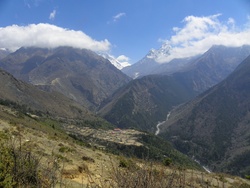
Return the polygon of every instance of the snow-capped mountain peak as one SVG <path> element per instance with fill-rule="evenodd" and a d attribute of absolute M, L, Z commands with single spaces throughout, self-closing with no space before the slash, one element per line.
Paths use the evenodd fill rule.
<path fill-rule="evenodd" d="M 171 46 L 166 42 L 164 43 L 163 43 L 161 47 L 157 50 L 155 49 L 151 49 L 147 55 L 146 57 L 150 59 L 154 59 L 157 62 L 161 62 L 161 60 L 167 56 L 171 55 L 170 54 Z"/>
<path fill-rule="evenodd" d="M 107 54 L 99 54 L 106 59 L 108 59 L 116 68 L 120 70 L 123 69 L 123 68 L 131 65 L 129 62 L 125 61 L 121 62 L 123 61 L 119 61 L 119 58 L 115 58 L 114 56 Z"/>

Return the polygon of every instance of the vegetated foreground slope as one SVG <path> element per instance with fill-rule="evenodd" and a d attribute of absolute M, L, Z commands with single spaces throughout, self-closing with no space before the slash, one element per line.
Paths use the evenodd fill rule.
<path fill-rule="evenodd" d="M 0 61 L 0 67 L 14 75 L 17 78 L 38 86 L 43 89 L 49 91 L 57 91 L 83 105 L 89 108 L 96 108 L 99 104 L 116 90 L 125 84 L 130 80 L 126 75 L 116 68 L 106 59 L 89 50 L 82 49 L 77 49 L 69 47 L 59 47 L 54 49 L 32 48 L 21 48 L 15 52 L 10 54 L 5 58 Z"/>
<path fill-rule="evenodd" d="M 230 76 L 222 82 L 201 95 L 194 100 L 176 109 L 171 114 L 168 122 L 163 126 L 165 130 L 164 136 L 173 142 L 176 147 L 181 151 L 191 156 L 193 156 L 214 171 L 220 171 L 238 175 L 245 175 L 250 174 L 250 131 L 249 127 L 250 117 L 250 56 L 244 60 Z"/>
<path fill-rule="evenodd" d="M 209 174 L 203 171 L 185 168 L 185 164 L 181 168 L 172 164 L 172 161 L 178 162 L 178 157 L 172 160 L 168 158 L 162 162 L 161 161 L 155 162 L 148 160 L 142 160 L 114 155 L 97 147 L 90 139 L 83 142 L 74 139 L 65 133 L 62 129 L 62 123 L 51 119 L 41 118 L 32 118 L 26 115 L 21 112 L 0 104 L 0 140 L 1 148 L 0 153 L 1 163 L 0 185 L 4 187 L 28 187 L 32 186 L 43 187 L 97 187 L 97 186 L 106 188 L 111 187 L 146 187 L 155 188 L 162 187 L 183 187 L 190 186 L 197 188 L 202 186 L 217 187 L 232 187 L 249 186 L 250 182 L 241 178 L 229 176 L 221 174 Z M 144 138 L 141 143 L 148 143 L 152 145 L 154 140 Z M 125 137 L 117 131 L 116 137 Z M 96 135 L 98 135 L 101 130 L 97 130 Z M 147 135 L 141 132 L 140 135 Z M 180 160 L 183 163 L 188 161 Z M 152 148 L 147 148 L 151 152 Z M 160 145 L 164 145 L 163 141 Z M 139 132 L 135 131 L 136 135 Z"/>
<path fill-rule="evenodd" d="M 185 85 L 178 81 L 175 77 L 171 76 L 164 75 L 153 75 L 151 76 L 146 76 L 142 78 L 134 80 L 114 94 L 111 99 L 100 111 L 101 116 L 115 125 L 121 128 L 125 128 L 132 127 L 153 132 L 155 131 L 155 127 L 158 121 L 162 121 L 166 119 L 166 114 L 171 110 L 173 106 L 178 105 L 181 103 L 185 102 L 198 94 L 193 91 L 191 87 Z"/>

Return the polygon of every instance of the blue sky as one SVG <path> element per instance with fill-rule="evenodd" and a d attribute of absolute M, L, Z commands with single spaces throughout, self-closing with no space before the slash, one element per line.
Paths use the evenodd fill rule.
<path fill-rule="evenodd" d="M 96 51 L 102 51 L 113 55 L 131 63 L 135 63 L 146 55 L 151 48 L 159 48 L 164 42 L 169 41 L 173 44 L 180 46 L 184 46 L 190 44 L 197 49 L 198 53 L 206 48 L 198 49 L 193 45 L 194 39 L 190 41 L 183 43 L 179 41 L 187 36 L 187 29 L 189 26 L 189 35 L 192 28 L 200 24 L 198 32 L 206 32 L 206 35 L 201 35 L 201 39 L 208 38 L 207 29 L 204 29 L 204 24 L 213 30 L 212 33 L 218 36 L 227 29 L 227 33 L 240 33 L 241 36 L 247 33 L 241 31 L 248 31 L 250 16 L 250 1 L 246 0 L 70 0 L 0 0 L 0 48 L 9 48 L 13 49 L 23 46 L 28 46 L 37 45 L 43 47 L 49 46 L 54 48 L 53 44 L 61 45 L 66 44 L 78 47 L 84 47 Z M 209 29 L 211 39 L 218 40 L 212 37 Z M 200 38 L 195 38 L 195 41 L 200 40 Z M 66 41 L 64 44 L 58 41 Z M 206 47 L 211 43 L 207 43 Z"/>

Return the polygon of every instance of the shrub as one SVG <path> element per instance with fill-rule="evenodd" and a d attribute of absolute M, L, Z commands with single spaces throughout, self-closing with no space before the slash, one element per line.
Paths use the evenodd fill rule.
<path fill-rule="evenodd" d="M 85 164 L 80 165 L 82 166 L 78 166 L 78 171 L 81 173 L 85 172 L 88 173 L 90 172 L 87 165 Z"/>
<path fill-rule="evenodd" d="M 166 166 L 170 166 L 168 165 L 172 164 L 172 159 L 167 157 L 167 159 L 166 157 L 163 161 L 163 164 Z"/>
<path fill-rule="evenodd" d="M 129 166 L 129 164 L 127 160 L 123 159 L 121 159 L 119 163 L 119 167 L 126 168 L 130 167 Z"/>
<path fill-rule="evenodd" d="M 54 164 L 45 168 L 43 166 L 41 163 L 41 159 L 30 150 L 24 149 L 28 147 L 23 147 L 20 137 L 18 140 L 14 140 L 8 135 L 3 136 L 3 133 L 0 133 L 0 142 L 1 146 L 0 155 L 0 187 L 10 188 L 13 187 L 51 187 L 51 185 L 55 185 L 57 181 L 56 172 L 59 166 L 55 166 L 55 162 Z"/>
<path fill-rule="evenodd" d="M 82 156 L 82 160 L 85 161 L 93 162 L 94 164 L 95 160 L 93 158 L 86 156 Z"/>
<path fill-rule="evenodd" d="M 59 148 L 59 152 L 64 153 L 68 152 L 72 152 L 75 150 L 73 149 L 72 149 L 66 146 L 62 146 Z"/>
<path fill-rule="evenodd" d="M 250 175 L 245 175 L 245 178 L 250 180 Z"/>

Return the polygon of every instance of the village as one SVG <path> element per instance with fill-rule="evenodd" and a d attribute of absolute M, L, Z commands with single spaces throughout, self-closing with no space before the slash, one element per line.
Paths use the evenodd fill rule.
<path fill-rule="evenodd" d="M 90 137 L 107 141 L 111 142 L 120 143 L 118 144 L 129 145 L 140 146 L 144 145 L 142 143 L 138 141 L 138 135 L 145 134 L 145 133 L 132 129 L 125 129 L 115 128 L 112 130 L 94 129 L 87 127 L 78 127 L 73 125 L 69 125 L 65 127 L 68 132 L 71 133 L 75 133 L 84 137 Z"/>

